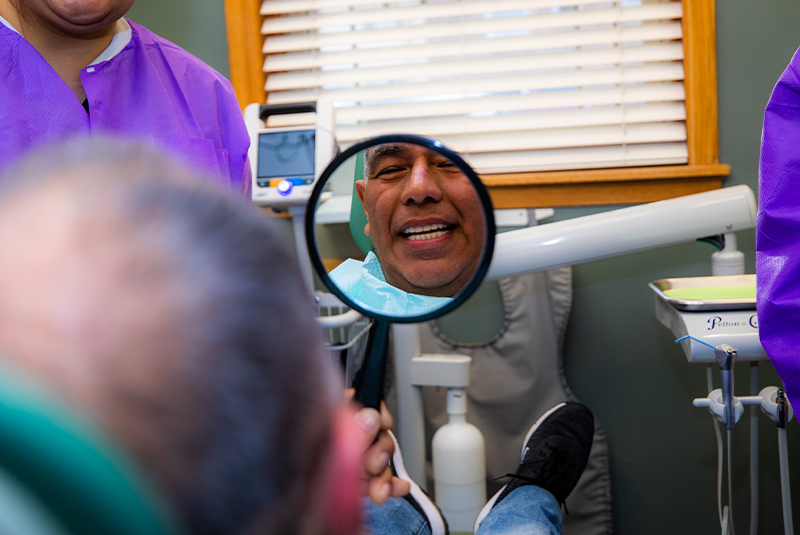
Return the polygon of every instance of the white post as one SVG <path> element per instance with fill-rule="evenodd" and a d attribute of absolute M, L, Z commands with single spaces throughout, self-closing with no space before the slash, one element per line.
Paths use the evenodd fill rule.
<path fill-rule="evenodd" d="M 309 294 L 314 294 L 314 282 L 310 257 L 306 243 L 305 230 L 305 223 L 306 205 L 298 205 L 288 207 L 288 213 L 292 216 L 293 229 L 298 260 L 301 275 L 307 287 Z"/>
<path fill-rule="evenodd" d="M 394 361 L 398 406 L 396 418 L 397 436 L 403 455 L 404 462 L 409 475 L 422 489 L 426 491 L 424 413 L 421 388 L 412 384 L 412 360 L 421 355 L 419 327 L 417 324 L 393 324 L 393 337 Z"/>

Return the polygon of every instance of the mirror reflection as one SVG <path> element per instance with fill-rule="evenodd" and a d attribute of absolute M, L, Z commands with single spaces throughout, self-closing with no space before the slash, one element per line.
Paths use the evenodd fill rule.
<path fill-rule="evenodd" d="M 410 143 L 385 143 L 362 150 L 344 162 L 329 180 L 330 197 L 323 196 L 316 213 L 318 251 L 325 261 L 330 279 L 345 295 L 365 308 L 390 316 L 415 316 L 429 313 L 445 306 L 467 285 L 477 270 L 485 251 L 487 236 L 486 218 L 480 197 L 465 171 L 444 155 L 427 147 Z M 318 228 L 333 205 L 342 205 L 342 194 L 350 193 L 349 220 L 349 239 L 356 247 L 339 245 L 338 249 L 351 251 L 339 260 L 330 258 L 332 249 L 330 241 L 336 242 L 335 232 Z M 362 253 L 351 254 L 355 248 Z"/>

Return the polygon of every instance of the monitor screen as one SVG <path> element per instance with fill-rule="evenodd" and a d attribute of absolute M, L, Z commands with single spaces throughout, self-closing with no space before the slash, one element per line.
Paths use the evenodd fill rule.
<path fill-rule="evenodd" d="M 315 168 L 315 130 L 296 130 L 295 131 L 269 132 L 259 134 L 258 147 L 258 161 L 257 174 L 259 178 L 313 177 Z"/>

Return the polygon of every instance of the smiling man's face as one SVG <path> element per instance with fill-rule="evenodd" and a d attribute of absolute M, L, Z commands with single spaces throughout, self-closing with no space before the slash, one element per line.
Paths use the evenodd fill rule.
<path fill-rule="evenodd" d="M 409 293 L 450 298 L 463 288 L 473 275 L 484 251 L 486 227 L 482 204 L 471 181 L 453 162 L 436 152 L 420 146 L 404 143 L 388 143 L 368 149 L 365 159 L 365 181 L 356 181 L 356 191 L 364 206 L 368 222 L 363 232 L 371 238 L 387 282 Z"/>

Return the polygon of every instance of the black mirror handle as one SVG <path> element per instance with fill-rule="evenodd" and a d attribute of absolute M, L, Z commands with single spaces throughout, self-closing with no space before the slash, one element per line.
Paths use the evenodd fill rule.
<path fill-rule="evenodd" d="M 375 319 L 370 329 L 367 341 L 365 359 L 355 381 L 355 392 L 354 399 L 362 405 L 380 411 L 380 406 L 383 396 L 386 368 L 389 328 L 390 322 Z"/>

